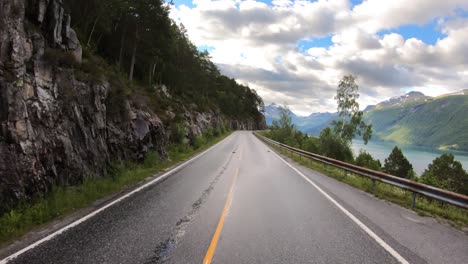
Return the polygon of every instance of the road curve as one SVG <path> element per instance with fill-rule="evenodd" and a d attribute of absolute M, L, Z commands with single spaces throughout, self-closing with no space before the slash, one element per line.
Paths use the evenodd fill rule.
<path fill-rule="evenodd" d="M 113 205 L 80 224 L 20 255 L 8 263 L 200 263 L 204 261 L 215 263 L 466 263 L 468 259 L 468 236 L 448 226 L 438 223 L 430 218 L 421 217 L 408 210 L 377 199 L 370 195 L 320 174 L 295 164 L 289 164 L 249 132 L 236 132 L 202 156 L 165 179 Z"/>

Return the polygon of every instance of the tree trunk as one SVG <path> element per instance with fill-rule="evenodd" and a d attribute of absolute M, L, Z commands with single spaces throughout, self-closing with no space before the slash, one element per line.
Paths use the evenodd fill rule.
<path fill-rule="evenodd" d="M 151 88 L 152 78 L 152 65 L 150 65 L 148 71 L 148 84 Z"/>
<path fill-rule="evenodd" d="M 92 29 L 89 35 L 88 40 L 86 45 L 89 46 L 92 38 L 93 33 L 94 33 L 96 25 L 99 19 L 99 15 L 98 17 L 96 17 L 95 21 L 94 21 Z"/>
<path fill-rule="evenodd" d="M 96 47 L 98 47 L 103 35 L 102 33 L 101 33 L 98 38 L 96 42 Z"/>
<path fill-rule="evenodd" d="M 156 60 L 153 64 L 151 69 L 150 70 L 150 82 L 149 85 L 150 83 L 150 87 L 154 78 L 156 68 L 157 62 Z"/>
<path fill-rule="evenodd" d="M 136 57 L 137 43 L 137 33 L 135 33 L 135 37 L 133 47 L 131 63 L 130 67 L 129 80 L 132 81 L 133 79 L 134 69 Z"/>
<path fill-rule="evenodd" d="M 122 35 L 121 36 L 120 47 L 119 54 L 118 65 L 119 69 L 122 69 L 123 58 L 123 54 L 125 41 L 126 27 L 125 23 L 123 23 Z"/>

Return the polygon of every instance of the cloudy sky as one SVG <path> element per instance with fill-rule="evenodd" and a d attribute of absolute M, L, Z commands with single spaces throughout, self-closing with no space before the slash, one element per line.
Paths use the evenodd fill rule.
<path fill-rule="evenodd" d="M 333 98 L 340 78 L 346 74 L 356 75 L 361 95 L 360 102 L 361 108 L 413 90 L 433 96 L 468 89 L 468 0 L 340 0 L 297 1 L 281 0 L 175 0 L 170 14 L 174 20 L 184 25 L 191 40 L 201 50 L 207 50 L 223 73 L 257 90 L 267 104 L 273 102 L 287 105 L 298 114 L 307 115 L 313 112 L 336 111 L 336 104 Z"/>

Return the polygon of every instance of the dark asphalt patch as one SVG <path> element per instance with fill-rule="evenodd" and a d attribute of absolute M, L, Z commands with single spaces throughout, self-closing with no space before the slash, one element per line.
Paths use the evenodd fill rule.
<path fill-rule="evenodd" d="M 144 262 L 146 264 L 159 264 L 164 263 L 169 260 L 170 253 L 175 249 L 176 249 L 178 241 L 184 236 L 186 230 L 190 223 L 192 218 L 194 217 L 208 197 L 214 188 L 215 185 L 226 170 L 229 164 L 232 159 L 233 155 L 230 156 L 226 163 L 223 165 L 221 170 L 216 176 L 210 183 L 207 189 L 204 190 L 201 195 L 192 205 L 192 207 L 188 214 L 178 220 L 175 225 L 172 233 L 170 237 L 166 239 L 158 245 L 156 247 L 153 255 Z M 232 152 L 234 155 L 235 151 Z"/>

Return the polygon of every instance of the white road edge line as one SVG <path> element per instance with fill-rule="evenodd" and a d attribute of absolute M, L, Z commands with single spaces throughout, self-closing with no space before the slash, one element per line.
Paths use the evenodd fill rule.
<path fill-rule="evenodd" d="M 281 160 L 285 163 L 297 173 L 304 179 L 314 187 L 323 195 L 337 207 L 354 222 L 382 247 L 388 252 L 399 262 L 403 264 L 409 264 L 409 262 L 405 259 L 389 245 L 369 228 L 356 217 L 346 209 L 328 194 L 324 191 L 311 180 L 301 172 L 280 156 L 274 151 L 270 151 L 273 153 Z"/>
<path fill-rule="evenodd" d="M 231 135 L 222 140 L 199 154 L 167 172 L 163 174 L 157 178 L 141 186 L 121 197 L 92 212 L 85 216 L 66 226 L 43 238 L 15 253 L 7 257 L 0 261 L 0 264 L 5 264 L 13 259 L 30 250 L 49 240 L 50 240 L 68 230 L 84 222 L 89 219 L 108 208 L 114 205 L 136 193 L 166 178 L 175 172 L 186 166 L 217 146 L 222 142 L 231 137 L 232 133 Z"/>

